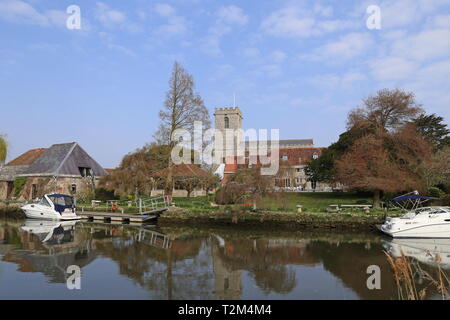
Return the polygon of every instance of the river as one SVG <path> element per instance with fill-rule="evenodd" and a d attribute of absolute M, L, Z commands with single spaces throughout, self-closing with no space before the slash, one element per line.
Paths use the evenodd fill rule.
<path fill-rule="evenodd" d="M 204 228 L 115 225 L 83 222 L 59 222 L 28 220 L 11 220 L 1 219 L 0 224 L 0 299 L 351 299 L 398 299 L 398 292 L 384 250 L 395 256 L 400 250 L 431 273 L 437 269 L 427 252 L 440 251 L 442 259 L 441 266 L 445 269 L 450 269 L 450 240 L 431 241 L 421 240 L 392 240 L 375 233 L 352 233 L 311 231 L 305 232 L 254 230 L 248 230 L 236 227 L 220 228 Z M 381 289 L 369 289 L 367 283 L 369 266 L 379 266 Z M 68 266 L 76 266 L 81 272 L 78 282 L 72 281 L 73 270 Z M 431 289 L 426 292 L 426 299 L 436 299 L 440 296 Z M 416 280 L 418 288 L 426 283 L 419 276 Z M 69 290 L 67 281 L 78 284 L 75 289 Z"/>

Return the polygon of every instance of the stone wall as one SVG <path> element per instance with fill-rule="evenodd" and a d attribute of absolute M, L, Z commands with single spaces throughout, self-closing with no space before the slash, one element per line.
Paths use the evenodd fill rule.
<path fill-rule="evenodd" d="M 33 197 L 33 189 L 35 189 L 35 197 L 41 197 L 45 194 L 52 193 L 73 194 L 72 189 L 72 185 L 74 185 L 76 189 L 76 193 L 80 193 L 89 191 L 90 183 L 90 179 L 81 177 L 60 177 L 56 179 L 49 177 L 28 177 L 27 182 L 24 187 L 20 196 L 20 200 L 31 200 Z M 96 184 L 97 186 L 98 179 L 96 179 Z"/>

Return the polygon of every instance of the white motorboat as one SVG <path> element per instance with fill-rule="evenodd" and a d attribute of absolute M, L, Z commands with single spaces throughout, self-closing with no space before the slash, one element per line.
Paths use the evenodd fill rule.
<path fill-rule="evenodd" d="M 380 228 L 381 231 L 394 238 L 450 238 L 450 208 L 446 207 L 428 207 L 416 209 L 407 213 L 403 216 L 399 218 L 387 218 L 384 224 Z"/>
<path fill-rule="evenodd" d="M 40 200 L 34 203 L 28 204 L 21 207 L 27 218 L 41 219 L 50 220 L 78 220 L 82 218 L 76 215 L 75 205 L 73 197 L 69 195 L 59 194 L 48 194 L 43 196 Z"/>

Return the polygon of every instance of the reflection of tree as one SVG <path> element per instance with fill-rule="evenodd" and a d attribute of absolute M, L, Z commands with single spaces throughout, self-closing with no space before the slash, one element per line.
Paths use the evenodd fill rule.
<path fill-rule="evenodd" d="M 313 241 L 308 246 L 308 251 L 314 256 L 322 260 L 324 268 L 340 279 L 345 285 L 353 290 L 363 299 L 385 299 L 388 297 L 395 299 L 397 292 L 386 257 L 380 244 L 373 244 L 369 247 L 365 247 L 360 244 L 346 243 L 334 244 L 321 241 Z M 367 280 L 370 275 L 367 272 L 367 268 L 372 265 L 376 265 L 380 267 L 381 271 L 381 286 L 382 290 L 369 290 L 367 287 Z"/>
<path fill-rule="evenodd" d="M 251 273 L 252 271 L 256 284 L 266 293 L 274 292 L 283 294 L 291 292 L 296 286 L 297 282 L 294 270 L 291 268 L 283 265 L 279 265 L 267 266 L 261 265 L 263 266 L 252 266 Z"/>
<path fill-rule="evenodd" d="M 205 299 L 210 298 L 212 282 L 211 259 L 205 249 L 204 239 L 194 238 L 173 241 L 171 248 L 166 250 L 150 246 L 144 242 L 139 242 L 133 237 L 124 238 L 104 239 L 96 243 L 98 252 L 118 263 L 120 273 L 126 276 L 141 286 L 151 291 L 155 299 Z"/>
<path fill-rule="evenodd" d="M 305 250 L 305 243 L 288 241 L 275 242 L 265 239 L 252 240 L 248 239 L 233 239 L 225 242 L 224 247 L 218 250 L 218 255 L 227 269 L 232 270 L 248 270 L 252 275 L 257 285 L 265 292 L 289 293 L 294 289 L 297 284 L 296 276 L 293 268 L 288 266 L 297 264 L 302 265 L 313 265 L 319 262 Z"/>

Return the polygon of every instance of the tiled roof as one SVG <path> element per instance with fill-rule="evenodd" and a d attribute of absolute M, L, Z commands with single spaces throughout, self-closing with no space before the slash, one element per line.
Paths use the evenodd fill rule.
<path fill-rule="evenodd" d="M 6 166 L 26 166 L 30 165 L 44 153 L 47 149 L 45 148 L 39 148 L 37 149 L 32 149 L 24 153 L 15 159 L 6 164 Z"/>
<path fill-rule="evenodd" d="M 207 176 L 209 173 L 196 165 L 190 164 L 181 164 L 179 165 L 175 165 L 172 169 L 172 173 L 174 177 L 196 176 L 198 177 Z M 167 176 L 169 172 L 169 168 L 166 168 L 162 170 L 153 174 L 152 176 L 158 177 Z"/>

